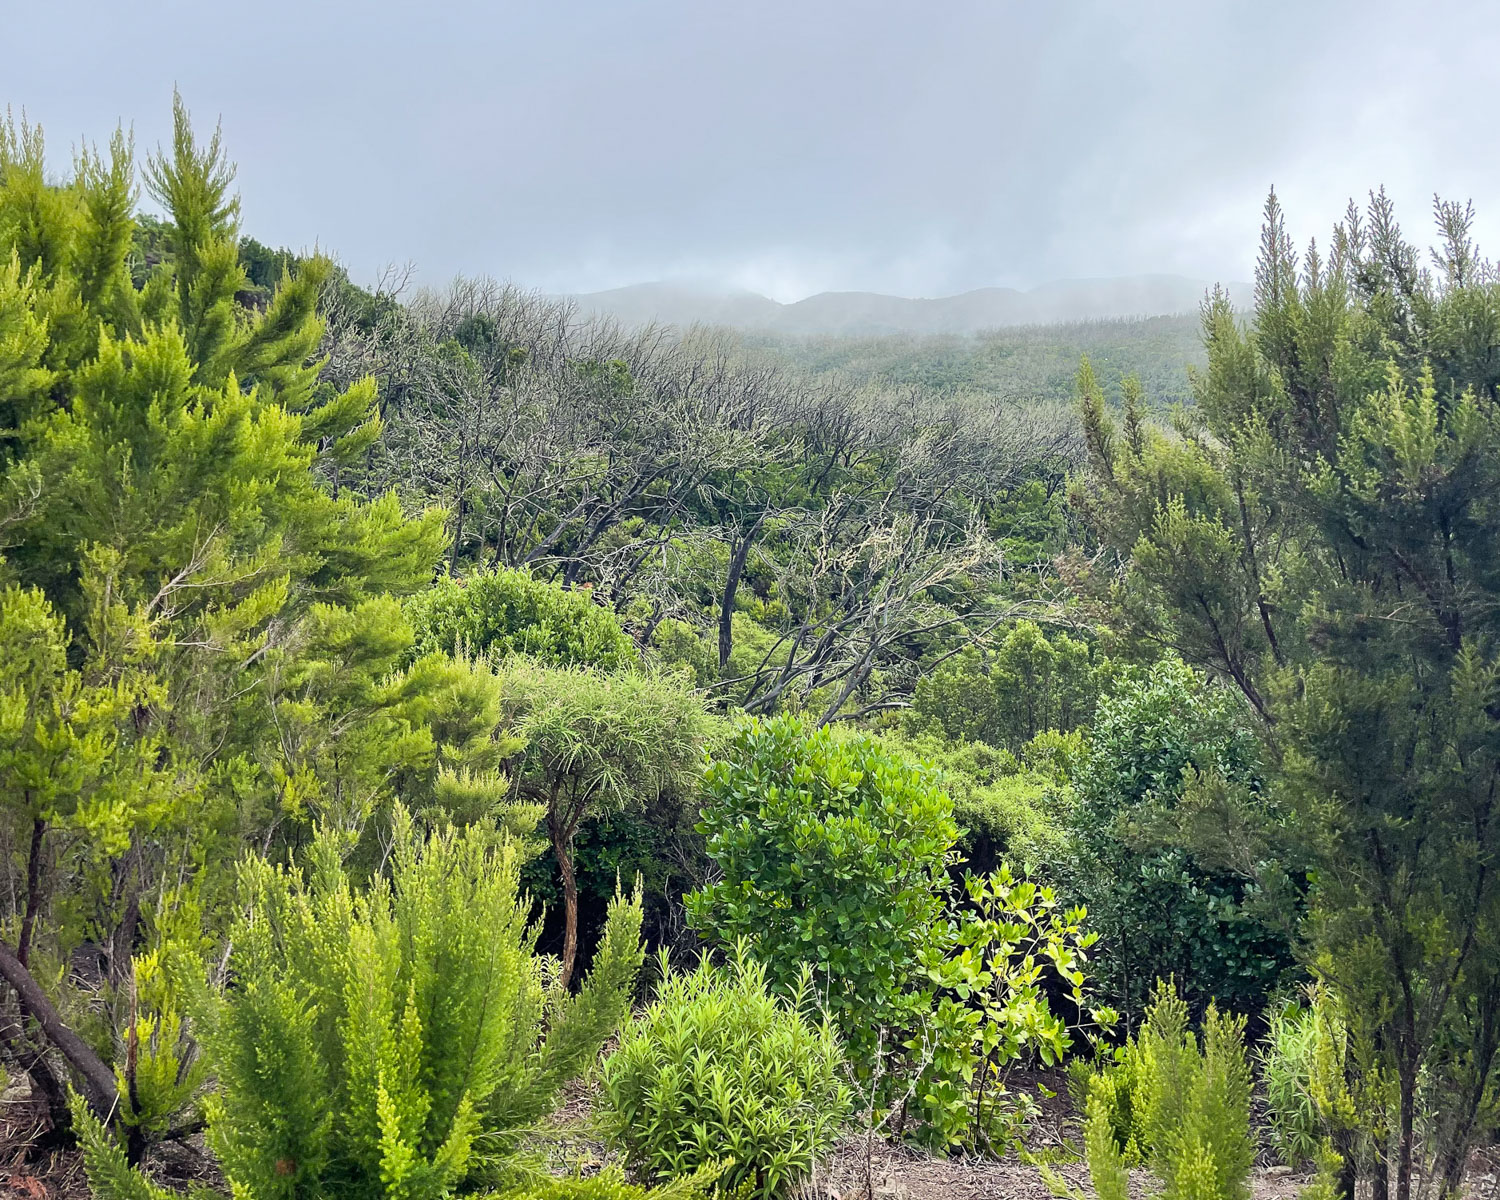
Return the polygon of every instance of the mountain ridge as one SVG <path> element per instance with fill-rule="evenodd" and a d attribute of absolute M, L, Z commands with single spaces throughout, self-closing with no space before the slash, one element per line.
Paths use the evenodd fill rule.
<path fill-rule="evenodd" d="M 752 291 L 670 281 L 657 281 L 567 296 L 583 313 L 612 318 L 629 327 L 653 323 L 682 327 L 703 324 L 803 336 L 864 336 L 884 334 L 972 334 L 998 328 L 1171 315 L 1195 311 L 1212 284 L 1182 276 L 1160 274 L 1052 281 L 1027 290 L 989 286 L 942 297 L 904 297 L 866 291 L 825 291 L 787 304 Z M 1235 307 L 1247 307 L 1254 289 L 1248 283 L 1226 285 Z"/>

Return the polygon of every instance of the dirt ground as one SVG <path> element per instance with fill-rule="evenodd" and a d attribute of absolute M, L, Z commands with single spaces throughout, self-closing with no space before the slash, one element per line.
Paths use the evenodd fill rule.
<path fill-rule="evenodd" d="M 1002 1161 L 984 1158 L 935 1158 L 911 1147 L 850 1136 L 801 1190 L 800 1200 L 1053 1200 L 1039 1169 L 1012 1156 Z M 46 1109 L 20 1084 L 0 1095 L 0 1200 L 83 1200 L 90 1195 L 77 1151 L 50 1147 Z M 587 1173 L 600 1167 L 609 1154 L 592 1127 L 588 1089 L 572 1087 L 555 1119 L 560 1138 L 557 1162 Z M 1051 1093 L 1029 1142 L 1032 1152 L 1058 1155 L 1076 1144 L 1076 1124 L 1059 1077 L 1049 1074 L 1027 1082 L 1044 1084 Z M 199 1144 L 158 1150 L 146 1164 L 161 1183 L 185 1192 L 189 1182 L 217 1183 Z M 1252 1175 L 1252 1200 L 1293 1200 L 1311 1178 L 1275 1165 L 1266 1153 Z M 1500 1151 L 1499 1147 L 1476 1156 L 1466 1191 L 1475 1200 L 1500 1200 Z M 1075 1194 L 1091 1195 L 1087 1171 L 1081 1161 L 1062 1162 L 1055 1168 Z M 1146 1172 L 1132 1173 L 1132 1194 L 1143 1200 L 1160 1190 Z"/>

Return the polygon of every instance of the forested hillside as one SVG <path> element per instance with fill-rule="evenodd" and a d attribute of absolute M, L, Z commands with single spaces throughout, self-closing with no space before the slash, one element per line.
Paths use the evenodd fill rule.
<path fill-rule="evenodd" d="M 1382 192 L 1299 257 L 1271 195 L 1250 315 L 1217 292 L 1199 317 L 1020 330 L 973 340 L 766 343 L 717 331 L 626 331 L 530 293 L 476 279 L 427 292 L 357 286 L 327 258 L 271 250 L 249 237 L 219 134 L 204 139 L 178 101 L 171 145 L 139 162 L 123 134 L 55 176 L 35 127 L 0 125 L 0 782 L 0 1060 L 27 1122 L 6 1144 L 28 1179 L 76 1159 L 105 1200 L 314 1197 L 791 1197 L 841 1154 L 872 1200 L 877 1142 L 932 1156 L 1014 1157 L 1060 1193 L 1126 1200 L 1137 1167 L 1180 1200 L 1247 1200 L 1257 1156 L 1278 1158 L 1317 1200 L 1457 1195 L 1500 1119 L 1500 282 L 1472 244 L 1470 211 L 1442 203 L 1430 263 L 1404 237 Z"/>
<path fill-rule="evenodd" d="M 1164 407 L 1191 402 L 1190 369 L 1204 366 L 1201 321 L 1196 314 L 1017 327 L 968 336 L 913 336 L 794 338 L 748 332 L 741 334 L 744 344 L 814 375 L 837 375 L 862 382 L 883 381 L 972 396 L 976 403 L 1073 404 L 1078 362 L 1087 356 L 1111 399 L 1118 401 L 1125 376 L 1137 376 L 1154 406 Z"/>

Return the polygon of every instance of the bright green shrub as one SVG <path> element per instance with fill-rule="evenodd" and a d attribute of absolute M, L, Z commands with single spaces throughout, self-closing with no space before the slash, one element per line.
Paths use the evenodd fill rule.
<path fill-rule="evenodd" d="M 566 588 L 534 578 L 525 570 L 500 568 L 463 577 L 445 576 L 407 602 L 407 614 L 417 637 L 412 657 L 437 649 L 455 654 L 461 646 L 474 654 L 503 656 L 520 652 L 548 666 L 593 666 L 608 672 L 632 665 L 640 660 L 634 643 L 611 612 L 594 602 L 590 590 Z"/>
<path fill-rule="evenodd" d="M 528 925 L 529 900 L 518 893 L 518 856 L 509 842 L 480 827 L 419 838 L 404 810 L 396 811 L 389 875 L 357 892 L 339 862 L 339 839 L 326 833 L 315 839 L 306 873 L 250 858 L 240 868 L 239 915 L 229 930 L 228 986 L 203 989 L 195 1006 L 197 1030 L 209 1072 L 219 1087 L 206 1103 L 207 1140 L 235 1194 L 270 1200 L 334 1192 L 352 1198 L 438 1199 L 501 1158 L 513 1133 L 548 1112 L 561 1085 L 584 1069 L 624 1016 L 641 959 L 639 902 L 617 901 L 591 973 L 578 995 L 568 996 L 549 983 Z M 114 1200 L 145 1195 L 98 1130 L 87 1162 L 96 1194 Z"/>
<path fill-rule="evenodd" d="M 923 1069 L 912 1085 L 910 1112 L 919 1121 L 918 1138 L 936 1148 L 964 1147 L 1003 1154 L 1037 1110 L 1031 1096 L 1007 1089 L 1007 1072 L 1026 1061 L 1055 1065 L 1073 1048 L 1076 1033 L 1114 1023 L 1111 1010 L 1091 1008 L 1084 987 L 1087 951 L 1097 936 L 1082 932 L 1083 910 L 1063 910 L 1052 890 L 1016 876 L 1004 865 L 990 876 L 969 875 L 965 882 L 965 903 L 950 922 L 947 937 L 936 940 L 924 953 L 924 968 L 938 987 L 932 1012 L 905 1046 Z"/>
<path fill-rule="evenodd" d="M 1313 1094 L 1314 1058 L 1319 1047 L 1315 1012 L 1307 1008 L 1293 1006 L 1271 1015 L 1265 1043 L 1257 1055 L 1264 1092 L 1265 1112 L 1274 1146 L 1284 1164 L 1294 1167 L 1318 1156 L 1321 1143 L 1319 1118 Z"/>
<path fill-rule="evenodd" d="M 527 1179 L 525 1183 L 500 1190 L 490 1195 L 489 1200 L 697 1200 L 713 1195 L 720 1172 L 716 1169 L 707 1169 L 674 1181 L 661 1187 L 649 1188 L 630 1182 L 619 1167 L 610 1166 L 591 1176 L 565 1176 L 537 1175 Z"/>
<path fill-rule="evenodd" d="M 633 1167 L 659 1179 L 679 1178 L 720 1158 L 729 1164 L 722 1182 L 758 1197 L 782 1196 L 808 1174 L 836 1137 L 850 1106 L 850 1093 L 841 1080 L 843 1054 L 833 1025 L 825 1018 L 815 1021 L 803 1013 L 812 993 L 808 971 L 788 1002 L 771 995 L 766 985 L 766 966 L 751 959 L 742 946 L 725 969 L 715 968 L 705 960 L 693 974 L 674 973 L 662 957 L 663 981 L 655 1003 L 628 1026 L 604 1067 L 604 1097 L 615 1135 Z"/>
<path fill-rule="evenodd" d="M 940 783 L 952 799 L 955 819 L 961 830 L 959 847 L 971 870 L 987 874 L 1005 861 L 1042 865 L 1056 862 L 1065 850 L 1064 818 L 1073 801 L 1068 774 L 1083 751 L 1082 734 L 1048 731 L 1022 746 L 1019 755 L 981 742 L 953 743 L 932 732 L 910 736 L 887 735 L 887 743 L 902 753 L 921 758 L 937 771 Z"/>
<path fill-rule="evenodd" d="M 793 716 L 743 722 L 723 754 L 707 770 L 700 831 L 706 835 L 708 852 L 722 872 L 721 880 L 688 898 L 693 926 L 712 942 L 727 946 L 745 938 L 776 989 L 789 996 L 800 986 L 805 965 L 838 1025 L 852 1058 L 866 1070 L 873 1068 L 883 1032 L 908 1029 L 923 1007 L 921 956 L 943 929 L 947 870 L 958 833 L 949 800 L 929 770 L 894 753 L 870 736 L 836 737 L 826 729 L 815 731 Z"/>
<path fill-rule="evenodd" d="M 1251 1077 L 1244 1046 L 1244 1019 L 1223 1015 L 1211 1004 L 1204 1018 L 1201 1040 L 1189 1030 L 1189 1009 L 1172 984 L 1159 984 L 1136 1038 L 1120 1052 L 1123 1064 L 1088 1079 L 1085 1112 L 1085 1144 L 1091 1176 L 1100 1200 L 1124 1200 L 1124 1169 L 1140 1159 L 1162 1180 L 1164 1200 L 1248 1200 L 1255 1147 L 1250 1128 Z M 1122 1139 L 1122 1118 L 1130 1130 Z"/>

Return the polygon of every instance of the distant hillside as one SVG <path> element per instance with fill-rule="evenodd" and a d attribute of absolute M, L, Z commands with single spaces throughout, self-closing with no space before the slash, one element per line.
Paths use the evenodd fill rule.
<path fill-rule="evenodd" d="M 1195 313 L 1210 284 L 1178 276 L 1154 275 L 1108 279 L 1060 281 L 1026 291 L 992 287 L 941 298 L 917 299 L 862 292 L 824 292 L 787 305 L 750 291 L 731 291 L 671 283 L 650 283 L 572 296 L 582 312 L 612 317 L 629 326 L 653 322 L 681 327 L 702 323 L 791 336 L 874 336 L 890 334 L 963 335 L 1010 327 Z M 1249 284 L 1230 284 L 1230 296 L 1238 307 L 1249 304 L 1251 289 Z"/>
<path fill-rule="evenodd" d="M 998 329 L 976 335 L 791 336 L 775 332 L 743 331 L 737 337 L 748 349 L 774 358 L 799 371 L 815 375 L 838 375 L 860 381 L 882 381 L 993 397 L 1007 401 L 1072 402 L 1080 358 L 1088 356 L 1108 395 L 1118 397 L 1121 377 L 1130 373 L 1140 377 L 1152 406 L 1165 407 L 1191 399 L 1188 367 L 1204 365 L 1200 318 L 1195 314 L 1077 322 Z"/>

